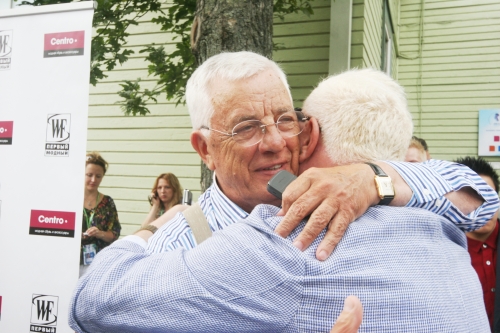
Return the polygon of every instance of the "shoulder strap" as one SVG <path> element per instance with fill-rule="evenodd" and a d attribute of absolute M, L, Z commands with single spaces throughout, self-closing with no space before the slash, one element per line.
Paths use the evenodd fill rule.
<path fill-rule="evenodd" d="M 199 246 L 202 242 L 212 236 L 212 232 L 208 222 L 198 202 L 197 202 L 182 212 L 193 233 L 196 241 Z"/>

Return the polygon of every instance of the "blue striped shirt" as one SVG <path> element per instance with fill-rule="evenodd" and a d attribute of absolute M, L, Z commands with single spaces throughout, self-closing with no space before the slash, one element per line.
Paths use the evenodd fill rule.
<path fill-rule="evenodd" d="M 492 216 L 498 210 L 499 204 L 498 194 L 480 177 L 474 172 L 466 166 L 452 162 L 437 160 L 429 160 L 423 163 L 393 162 L 385 161 L 389 164 L 397 171 L 412 189 L 413 194 L 406 206 L 413 207 L 422 208 L 442 216 L 454 223 L 461 229 L 467 232 L 472 231 L 483 226 Z M 482 196 L 484 202 L 479 208 L 467 215 L 463 214 L 451 201 L 443 196 L 452 191 L 457 191 L 465 187 L 470 187 Z"/>
<path fill-rule="evenodd" d="M 444 217 L 455 224 L 464 231 L 471 231 L 484 225 L 491 217 L 498 208 L 499 202 L 498 195 L 475 173 L 465 166 L 447 161 L 431 160 L 424 163 L 386 162 L 396 169 L 413 191 L 413 195 L 406 207 L 422 208 L 428 210 Z M 246 212 L 229 199 L 219 188 L 214 180 L 213 185 L 204 193 L 200 197 L 198 201 L 206 217 L 213 232 L 218 231 L 248 216 Z M 178 248 L 191 249 L 196 246 L 196 242 L 189 226 L 182 213 L 178 213 L 172 220 L 164 225 L 149 239 L 147 253 L 157 253 L 174 250 Z M 485 202 L 476 210 L 467 215 L 462 214 L 444 195 L 452 191 L 456 191 L 467 186 L 471 187 L 482 196 Z"/>

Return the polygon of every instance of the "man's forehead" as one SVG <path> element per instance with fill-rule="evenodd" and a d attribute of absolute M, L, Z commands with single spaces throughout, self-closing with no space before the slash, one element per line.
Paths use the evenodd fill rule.
<path fill-rule="evenodd" d="M 271 112 L 276 115 L 279 115 L 293 110 L 293 105 L 287 88 L 274 72 L 270 77 L 268 72 L 263 72 L 251 77 L 233 82 L 226 82 L 219 79 L 213 82 L 211 86 L 212 96 L 212 104 L 214 108 L 214 117 L 220 116 L 232 119 L 239 119 L 243 120 L 263 117 L 265 113 Z"/>

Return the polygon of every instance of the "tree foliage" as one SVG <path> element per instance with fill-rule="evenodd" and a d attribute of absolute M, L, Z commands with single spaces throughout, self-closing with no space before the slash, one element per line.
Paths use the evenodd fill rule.
<path fill-rule="evenodd" d="M 159 0 L 97 0 L 97 8 L 94 14 L 93 26 L 96 34 L 92 37 L 90 83 L 95 86 L 99 81 L 107 77 L 104 71 L 111 71 L 119 64 L 125 63 L 134 52 L 127 47 L 128 28 L 133 25 L 139 25 L 142 17 L 149 13 L 159 14 L 151 21 L 157 24 L 159 31 L 172 34 L 175 47 L 174 52 L 167 52 L 163 46 L 154 44 L 143 47 L 138 53 L 145 53 L 145 60 L 149 62 L 148 69 L 148 75 L 154 78 L 155 86 L 151 89 L 142 89 L 141 84 L 141 78 L 131 81 L 126 79 L 121 85 L 122 89 L 118 93 L 122 99 L 118 103 L 126 115 L 145 115 L 149 113 L 148 104 L 156 101 L 160 95 L 165 94 L 168 100 L 173 100 L 178 104 L 184 102 L 185 84 L 197 65 L 191 50 L 190 41 L 190 29 L 196 14 L 197 0 L 174 0 L 166 2 Z M 310 3 L 313 0 L 274 0 L 273 7 L 275 16 L 282 19 L 288 14 L 301 12 L 309 15 L 313 13 Z M 22 2 L 23 5 L 43 5 L 72 2 L 72 0 L 34 0 L 34 3 Z"/>

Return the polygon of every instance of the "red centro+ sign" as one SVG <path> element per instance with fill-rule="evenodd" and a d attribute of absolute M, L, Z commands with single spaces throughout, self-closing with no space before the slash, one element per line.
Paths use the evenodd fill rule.
<path fill-rule="evenodd" d="M 45 34 L 44 39 L 44 58 L 50 57 L 73 56 L 84 55 L 84 31 L 72 31 L 74 32 L 69 32 L 53 33 Z"/>
<path fill-rule="evenodd" d="M 31 210 L 30 225 L 30 229 L 29 233 L 35 235 L 55 236 L 62 237 L 74 237 L 75 221 L 75 212 L 48 211 L 44 210 Z"/>
<path fill-rule="evenodd" d="M 13 130 L 13 121 L 0 121 L 0 145 L 10 145 L 12 144 Z"/>

